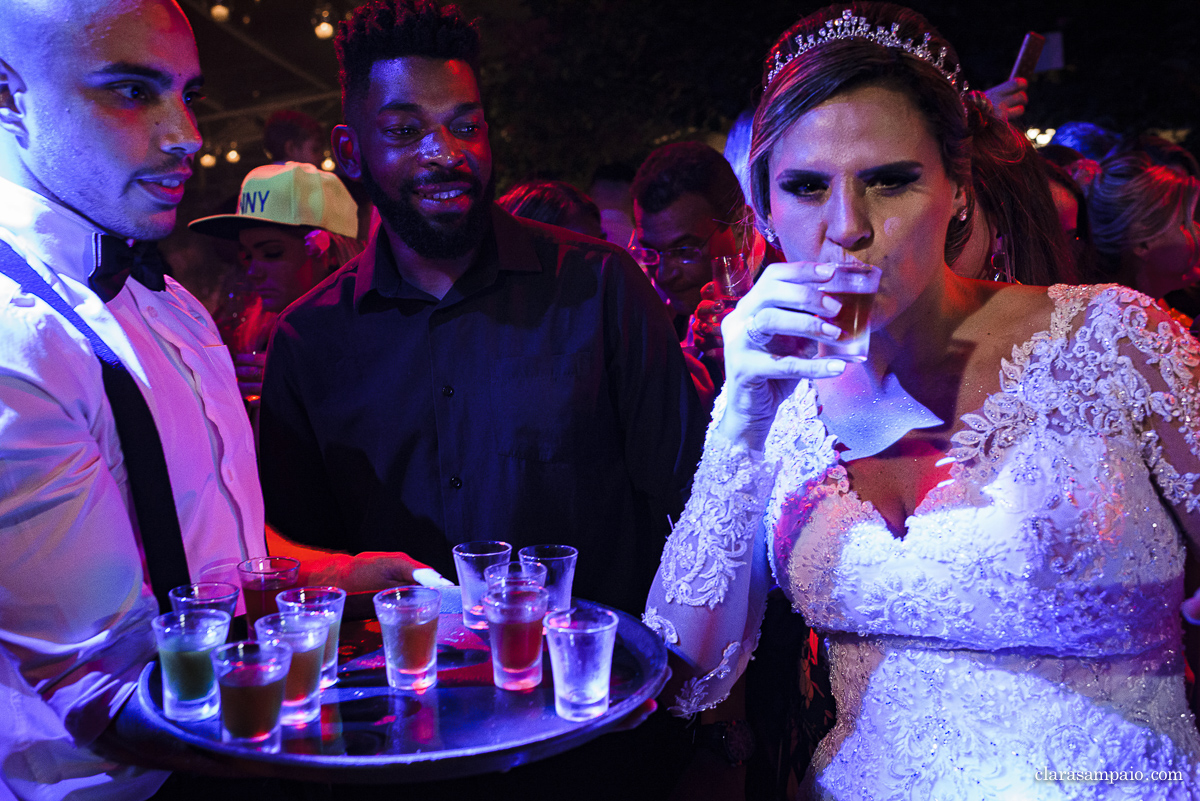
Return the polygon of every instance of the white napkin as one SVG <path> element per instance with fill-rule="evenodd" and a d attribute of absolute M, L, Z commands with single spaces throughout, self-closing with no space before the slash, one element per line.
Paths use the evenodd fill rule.
<path fill-rule="evenodd" d="M 413 571 L 413 578 L 418 584 L 429 587 L 435 587 L 454 586 L 453 582 L 440 575 L 438 572 L 431 568 L 421 568 Z"/>
<path fill-rule="evenodd" d="M 876 382 L 873 375 L 860 363 L 848 362 L 845 371 L 838 377 L 814 381 L 822 407 L 820 418 L 827 428 L 847 450 L 841 455 L 844 461 L 872 456 L 881 452 L 901 439 L 908 431 L 944 425 L 944 421 L 917 401 L 902 387 L 894 374 L 889 373 L 884 376 L 881 384 Z"/>

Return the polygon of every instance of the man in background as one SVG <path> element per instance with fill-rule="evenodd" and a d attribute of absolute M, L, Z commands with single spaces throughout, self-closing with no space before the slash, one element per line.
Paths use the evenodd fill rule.
<path fill-rule="evenodd" d="M 286 109 L 275 112 L 268 117 L 264 125 L 263 144 L 266 155 L 276 163 L 299 162 L 319 166 L 322 162 L 327 140 L 324 130 L 317 120 L 302 112 Z"/>
<path fill-rule="evenodd" d="M 343 25 L 337 40 L 346 124 L 334 130 L 334 150 L 346 174 L 363 182 L 382 217 L 365 252 L 282 315 L 268 354 L 262 401 L 260 466 L 269 521 L 287 536 L 308 544 L 348 551 L 397 549 L 453 577 L 452 545 L 473 540 L 506 540 L 515 547 L 556 541 L 579 548 L 575 594 L 632 611 L 640 610 L 668 531 L 668 516 L 678 515 L 697 458 L 704 423 L 676 340 L 654 294 L 627 253 L 614 246 L 513 218 L 493 204 L 491 150 L 476 76 L 478 37 L 452 6 L 442 10 L 431 2 L 372 2 Z"/>
<path fill-rule="evenodd" d="M 702 142 L 679 142 L 655 149 L 638 169 L 632 187 L 636 241 L 641 251 L 639 258 L 674 317 L 676 330 L 681 341 L 687 336 L 688 320 L 700 303 L 702 286 L 712 280 L 712 258 L 737 254 L 740 248 L 734 227 L 745 215 L 744 199 L 733 169 L 721 154 Z"/>

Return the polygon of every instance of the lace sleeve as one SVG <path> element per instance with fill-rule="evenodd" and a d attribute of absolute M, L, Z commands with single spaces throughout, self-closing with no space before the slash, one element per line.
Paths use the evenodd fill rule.
<path fill-rule="evenodd" d="M 1125 408 L 1140 437 L 1143 456 L 1164 499 L 1172 506 L 1193 546 L 1200 544 L 1200 494 L 1196 485 L 1200 477 L 1200 385 L 1197 368 L 1200 364 L 1200 344 L 1151 299 L 1130 290 L 1113 287 L 1094 302 L 1090 321 L 1086 323 L 1093 346 L 1109 346 L 1115 379 L 1105 393 L 1110 404 Z"/>
<path fill-rule="evenodd" d="M 643 618 L 692 669 L 694 676 L 686 681 L 670 710 L 679 716 L 690 716 L 723 700 L 747 663 L 755 647 L 770 581 L 762 518 L 774 484 L 776 466 L 762 454 L 736 448 L 715 431 L 724 407 L 724 395 L 718 398 L 703 457 L 695 475 L 692 494 L 665 547 Z"/>

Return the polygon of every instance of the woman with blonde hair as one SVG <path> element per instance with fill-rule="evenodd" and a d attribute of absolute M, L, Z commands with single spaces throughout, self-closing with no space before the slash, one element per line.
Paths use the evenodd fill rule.
<path fill-rule="evenodd" d="M 1161 298 L 1170 292 L 1200 282 L 1200 252 L 1195 215 L 1200 182 L 1183 172 L 1154 162 L 1148 154 L 1138 150 L 1129 150 L 1109 157 L 1097 166 L 1093 161 L 1076 166 L 1076 175 L 1085 190 L 1094 246 L 1100 257 L 1098 280 L 1114 281 L 1136 289 L 1156 299 Z"/>

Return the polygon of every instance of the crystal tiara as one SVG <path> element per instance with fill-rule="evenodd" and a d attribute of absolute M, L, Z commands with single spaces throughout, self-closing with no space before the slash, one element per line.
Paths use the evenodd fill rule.
<path fill-rule="evenodd" d="M 958 83 L 960 68 L 957 64 L 951 73 L 944 65 L 947 49 L 943 46 L 935 56 L 930 47 L 931 33 L 926 32 L 923 41 L 917 46 L 912 39 L 901 39 L 899 35 L 900 23 L 892 23 L 890 30 L 881 25 L 873 27 L 865 17 L 855 17 L 850 9 L 842 11 L 841 17 L 826 21 L 823 27 L 814 34 L 799 34 L 782 42 L 775 48 L 765 85 L 769 85 L 780 71 L 798 55 L 816 47 L 838 40 L 861 39 L 870 41 L 882 46 L 902 50 L 921 59 L 935 67 L 951 85 L 966 92 L 966 82 L 959 88 Z M 793 50 L 785 56 L 781 51 L 792 44 Z"/>

